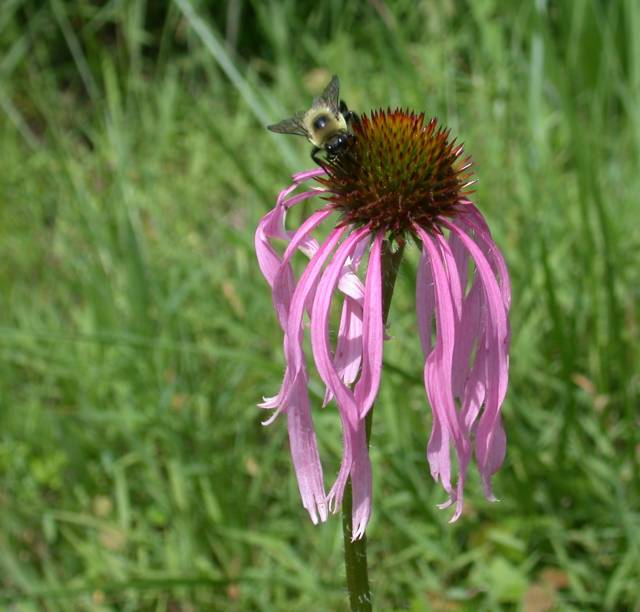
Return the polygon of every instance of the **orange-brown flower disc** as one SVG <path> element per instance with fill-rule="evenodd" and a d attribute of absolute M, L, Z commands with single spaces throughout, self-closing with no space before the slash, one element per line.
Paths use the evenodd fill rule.
<path fill-rule="evenodd" d="M 411 230 L 414 223 L 432 232 L 438 231 L 437 218 L 441 216 L 454 217 L 467 193 L 466 189 L 471 183 L 471 158 L 462 158 L 463 147 L 450 140 L 450 130 L 438 126 L 435 118 L 425 124 L 424 115 L 398 109 L 373 111 L 370 116 L 364 115 L 352 126 L 354 138 L 345 153 L 323 164 L 328 175 L 317 179 L 329 189 L 328 199 L 342 215 L 343 223 L 359 226 L 369 224 L 373 231 L 384 230 L 398 239 Z"/>

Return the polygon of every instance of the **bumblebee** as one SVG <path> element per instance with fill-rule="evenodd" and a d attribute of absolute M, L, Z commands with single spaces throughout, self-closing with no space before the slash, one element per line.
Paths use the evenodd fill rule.
<path fill-rule="evenodd" d="M 327 160 L 332 161 L 341 155 L 350 145 L 355 137 L 351 129 L 351 125 L 358 120 L 357 114 L 349 109 L 344 101 L 339 99 L 339 79 L 335 74 L 323 93 L 314 99 L 309 110 L 298 112 L 294 116 L 267 127 L 270 131 L 278 133 L 300 135 L 306 137 L 313 146 L 311 157 L 318 165 L 322 165 L 322 159 L 318 155 L 324 150 Z"/>

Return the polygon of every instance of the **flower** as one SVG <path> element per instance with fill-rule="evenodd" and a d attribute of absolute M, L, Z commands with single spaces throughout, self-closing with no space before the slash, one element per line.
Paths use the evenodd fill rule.
<path fill-rule="evenodd" d="M 469 198 L 471 160 L 434 118 L 425 124 L 424 115 L 402 110 L 380 110 L 363 117 L 353 125 L 354 141 L 344 153 L 324 161 L 322 167 L 294 175 L 292 184 L 281 192 L 274 208 L 259 221 L 255 241 L 259 267 L 272 289 L 274 307 L 284 334 L 285 374 L 278 395 L 264 399 L 260 407 L 274 410 L 266 425 L 282 413 L 286 414 L 292 458 L 302 500 L 314 524 L 339 507 L 349 476 L 353 486 L 353 540 L 363 536 L 371 511 L 371 470 L 364 419 L 374 403 L 381 377 L 385 319 L 383 254 L 402 249 L 409 238 L 421 247 L 416 286 L 417 325 L 424 356 L 424 383 L 434 419 L 426 453 L 433 478 L 441 483 L 449 498 L 440 508 L 456 504 L 451 522 L 460 516 L 463 505 L 463 485 L 474 450 L 486 497 L 492 501 L 491 477 L 504 461 L 506 440 L 499 413 L 507 388 L 508 368 L 510 285 L 506 265 L 480 212 Z M 342 424 L 344 452 L 337 477 L 327 496 L 310 407 L 307 361 L 304 348 L 305 316 L 309 319 L 311 348 L 315 366 L 326 387 L 324 405 L 335 399 Z M 287 210 L 316 196 L 326 201 L 293 232 L 284 229 Z M 330 339 L 330 309 L 335 296 L 341 296 L 341 315 L 334 348 Z M 292 257 L 299 251 L 310 260 L 297 280 L 293 271 Z M 324 221 L 338 218 L 321 244 L 312 234 Z M 283 242 L 284 251 L 276 249 L 277 241 Z"/>

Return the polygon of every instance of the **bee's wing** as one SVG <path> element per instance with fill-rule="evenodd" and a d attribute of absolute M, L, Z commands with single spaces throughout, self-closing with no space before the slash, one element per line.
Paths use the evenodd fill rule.
<path fill-rule="evenodd" d="M 276 133 L 300 135 L 305 137 L 309 136 L 308 132 L 304 125 L 303 121 L 305 114 L 304 112 L 298 112 L 292 117 L 271 125 L 267 126 L 269 130 Z"/>
<path fill-rule="evenodd" d="M 314 99 L 312 104 L 312 108 L 323 107 L 328 107 L 336 116 L 340 113 L 339 94 L 339 79 L 337 75 L 333 75 L 331 80 L 321 95 Z"/>

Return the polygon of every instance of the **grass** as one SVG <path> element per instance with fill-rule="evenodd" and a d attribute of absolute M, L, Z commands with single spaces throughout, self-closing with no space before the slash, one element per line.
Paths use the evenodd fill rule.
<path fill-rule="evenodd" d="M 345 97 L 355 110 L 398 104 L 424 110 L 451 126 L 473 155 L 480 180 L 476 198 L 508 260 L 514 287 L 511 383 L 504 411 L 509 443 L 507 461 L 495 481 L 501 504 L 484 502 L 477 477 L 472 477 L 465 516 L 452 527 L 435 507 L 443 495 L 429 477 L 424 451 L 431 421 L 420 380 L 413 300 L 415 253 L 410 253 L 400 276 L 390 318 L 392 335 L 373 430 L 374 514 L 369 530 L 370 574 L 378 610 L 639 610 L 640 529 L 638 332 L 640 149 L 640 9 L 634 1 L 499 5 L 492 0 L 361 4 L 231 1 L 205 13 L 200 3 L 106 3 L 12 0 L 0 9 L 0 401 L 0 606 L 14 610 L 343 610 L 345 603 L 339 518 L 314 528 L 301 507 L 289 459 L 284 422 L 263 429 L 255 402 L 277 389 L 282 371 L 281 337 L 253 251 L 253 230 L 293 171 L 309 167 L 307 144 L 267 134 L 262 125 L 305 106 L 333 72 L 340 73 Z M 340 435 L 334 409 L 314 412 L 328 475 L 338 464 Z"/>

